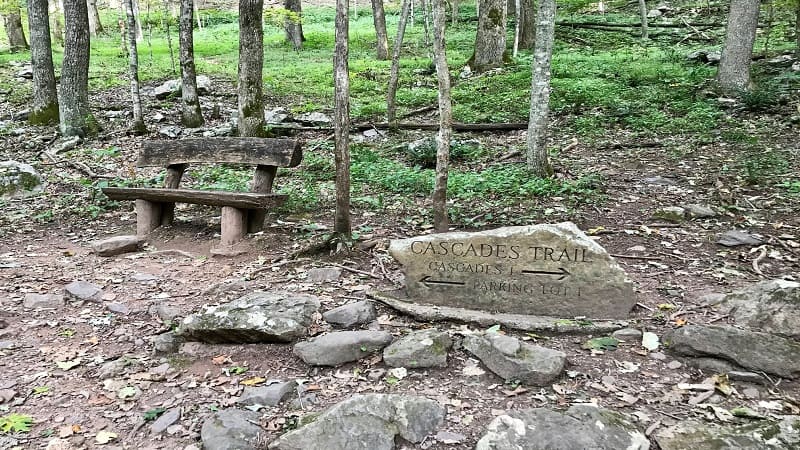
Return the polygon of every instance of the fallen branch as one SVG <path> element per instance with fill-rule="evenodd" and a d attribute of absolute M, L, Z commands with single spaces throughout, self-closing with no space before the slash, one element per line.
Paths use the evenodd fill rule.
<path fill-rule="evenodd" d="M 351 272 L 371 277 L 377 279 L 381 280 L 384 278 L 383 277 L 375 274 L 346 266 L 341 264 L 335 263 L 331 263 L 332 266 L 338 267 Z"/>

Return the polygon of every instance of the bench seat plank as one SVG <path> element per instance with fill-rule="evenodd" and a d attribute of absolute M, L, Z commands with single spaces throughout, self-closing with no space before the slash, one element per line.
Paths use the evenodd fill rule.
<path fill-rule="evenodd" d="M 151 188 L 125 188 L 109 187 L 102 189 L 104 194 L 111 200 L 132 200 L 141 199 L 154 202 L 173 203 L 177 202 L 217 206 L 228 206 L 243 209 L 260 209 L 278 206 L 284 203 L 288 197 L 287 195 L 266 193 L 234 192 L 185 189 Z"/>
<path fill-rule="evenodd" d="M 299 165 L 302 159 L 302 146 L 300 142 L 294 139 L 235 137 L 213 138 L 198 138 L 175 140 L 164 140 L 146 141 L 143 145 L 136 163 L 138 167 L 159 166 L 164 167 L 177 164 L 198 163 L 222 163 L 292 167 Z"/>

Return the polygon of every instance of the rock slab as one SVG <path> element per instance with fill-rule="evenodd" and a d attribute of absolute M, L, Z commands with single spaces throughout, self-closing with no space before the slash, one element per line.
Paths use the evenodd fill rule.
<path fill-rule="evenodd" d="M 50 309 L 55 309 L 64 306 L 66 302 L 63 296 L 52 294 L 43 294 L 29 293 L 25 295 L 23 302 L 23 307 L 27 309 L 35 309 L 39 308 Z"/>
<path fill-rule="evenodd" d="M 389 333 L 382 331 L 343 331 L 330 333 L 315 337 L 307 341 L 297 343 L 294 347 L 294 354 L 308 364 L 326 366 L 336 366 L 348 362 L 355 361 L 372 353 L 379 351 L 391 343 L 393 338 Z"/>
<path fill-rule="evenodd" d="M 204 450 L 255 450 L 258 437 L 262 430 L 256 424 L 260 415 L 254 412 L 235 409 L 226 409 L 216 413 L 202 424 L 201 437 Z"/>
<path fill-rule="evenodd" d="M 280 382 L 266 386 L 251 386 L 245 387 L 244 391 L 237 401 L 237 403 L 244 405 L 276 406 L 287 399 L 296 391 L 297 384 L 294 380 L 287 382 Z"/>
<path fill-rule="evenodd" d="M 103 292 L 101 287 L 85 281 L 75 281 L 69 284 L 63 289 L 65 290 L 64 295 L 66 300 L 89 301 L 99 302 L 102 301 Z"/>
<path fill-rule="evenodd" d="M 587 405 L 574 405 L 564 412 L 555 411 L 543 408 L 515 411 L 496 417 L 489 425 L 486 432 L 476 445 L 475 450 L 572 450 L 581 449 L 604 450 L 647 450 L 651 447 L 648 439 L 624 416 L 616 412 Z"/>
<path fill-rule="evenodd" d="M 800 339 L 800 283 L 779 279 L 754 284 L 744 289 L 732 292 L 721 297 L 717 305 L 719 312 L 731 316 L 737 325 L 753 329 L 796 339 Z"/>
<path fill-rule="evenodd" d="M 95 254 L 105 257 L 115 256 L 121 254 L 138 251 L 141 242 L 137 236 L 133 235 L 126 235 L 124 236 L 117 236 L 91 242 L 90 247 Z"/>
<path fill-rule="evenodd" d="M 5 198 L 20 197 L 39 192 L 43 189 L 43 182 L 41 176 L 31 165 L 14 161 L 0 161 L 0 198 Z"/>
<path fill-rule="evenodd" d="M 741 367 L 757 371 L 761 371 L 787 378 L 795 378 L 800 376 L 800 344 L 792 340 L 767 333 L 748 331 L 728 326 L 711 326 L 689 325 L 674 330 L 662 339 L 670 351 L 682 356 L 716 358 L 731 362 Z"/>
<path fill-rule="evenodd" d="M 335 405 L 318 416 L 310 423 L 298 429 L 285 434 L 269 445 L 269 450 L 391 450 L 395 448 L 395 437 L 398 436 L 412 443 L 420 443 L 428 436 L 434 433 L 444 420 L 445 413 L 444 408 L 434 401 L 423 397 L 386 394 L 369 394 L 354 396 Z"/>
<path fill-rule="evenodd" d="M 155 420 L 151 426 L 151 432 L 154 434 L 159 434 L 164 432 L 172 425 L 180 420 L 181 416 L 181 412 L 180 408 L 175 407 L 168 410 Z"/>
<path fill-rule="evenodd" d="M 776 422 L 770 421 L 760 421 L 738 426 L 719 426 L 691 421 L 682 422 L 672 427 L 660 430 L 655 436 L 655 440 L 662 450 L 684 450 L 690 448 L 694 450 L 747 450 L 752 449 L 775 450 L 791 450 L 800 448 L 800 416 L 787 416 Z"/>
<path fill-rule="evenodd" d="M 448 350 L 452 347 L 452 340 L 447 333 L 434 329 L 427 329 L 412 332 L 394 342 L 383 350 L 383 358 L 386 365 L 393 367 L 419 368 L 436 367 L 446 367 Z"/>
<path fill-rule="evenodd" d="M 206 306 L 198 313 L 190 315 L 183 320 L 177 332 L 186 339 L 214 344 L 233 343 L 291 342 L 306 335 L 313 315 L 320 308 L 320 301 L 316 296 L 279 291 L 265 292 L 259 291 L 244 296 L 226 304 L 215 306 Z"/>
<path fill-rule="evenodd" d="M 344 328 L 348 328 L 374 321 L 377 315 L 373 304 L 370 301 L 364 300 L 353 303 L 344 305 L 333 309 L 323 313 L 323 319 L 330 324 Z"/>
<path fill-rule="evenodd" d="M 565 353 L 523 342 L 515 338 L 497 333 L 487 333 L 483 335 L 466 335 L 463 341 L 463 347 L 479 359 L 493 372 L 505 380 L 515 380 L 528 385 L 546 385 L 558 378 L 564 369 L 566 361 Z"/>
<path fill-rule="evenodd" d="M 457 232 L 422 236 L 392 241 L 388 252 L 403 266 L 407 294 L 411 301 L 435 305 L 505 313 L 567 317 L 583 316 L 597 319 L 626 317 L 636 303 L 632 283 L 618 263 L 599 245 L 570 222 L 555 224 L 509 227 L 473 233 Z"/>

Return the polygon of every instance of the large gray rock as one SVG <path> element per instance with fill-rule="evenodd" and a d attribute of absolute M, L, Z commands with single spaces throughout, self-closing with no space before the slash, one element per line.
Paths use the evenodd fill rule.
<path fill-rule="evenodd" d="M 563 352 L 534 345 L 521 341 L 515 338 L 497 333 L 487 333 L 483 335 L 466 335 L 463 341 L 463 347 L 478 358 L 493 372 L 505 380 L 516 380 L 527 385 L 544 385 L 548 384 L 558 377 L 564 369 L 566 361 L 566 356 Z"/>
<path fill-rule="evenodd" d="M 130 252 L 134 252 L 138 250 L 141 242 L 137 236 L 133 235 L 125 235 L 123 236 L 116 236 L 91 242 L 90 246 L 93 252 L 100 256 L 108 257 Z"/>
<path fill-rule="evenodd" d="M 800 344 L 791 340 L 767 333 L 748 331 L 728 326 L 711 326 L 689 325 L 674 330 L 661 339 L 670 351 L 679 355 L 694 357 L 710 357 L 729 361 L 748 369 L 765 372 L 787 378 L 794 378 L 800 375 Z"/>
<path fill-rule="evenodd" d="M 373 321 L 377 315 L 373 303 L 367 300 L 364 300 L 353 303 L 344 305 L 333 309 L 323 313 L 323 319 L 329 323 L 343 328 L 347 328 L 367 323 Z"/>
<path fill-rule="evenodd" d="M 574 405 L 564 412 L 541 408 L 510 412 L 495 418 L 489 425 L 486 432 L 476 445 L 475 450 L 574 450 L 581 449 L 604 450 L 646 450 L 650 448 L 650 444 L 646 436 L 642 433 L 624 416 L 616 412 L 587 405 Z"/>
<path fill-rule="evenodd" d="M 294 381 L 280 382 L 266 386 L 251 386 L 245 387 L 242 394 L 236 402 L 243 405 L 276 406 L 288 398 L 296 391 L 297 383 Z"/>
<path fill-rule="evenodd" d="M 23 307 L 27 309 L 35 309 L 39 308 L 48 309 L 55 309 L 64 306 L 66 302 L 63 296 L 52 294 L 43 294 L 29 293 L 25 295 L 23 302 Z"/>
<path fill-rule="evenodd" d="M 216 306 L 206 306 L 200 312 L 186 317 L 178 329 L 178 334 L 189 340 L 195 340 L 213 344 L 224 343 L 291 342 L 306 335 L 314 313 L 319 309 L 320 301 L 316 296 L 279 291 L 271 292 L 262 292 L 258 291 L 244 296 L 229 303 Z"/>
<path fill-rule="evenodd" d="M 406 289 L 410 300 L 419 303 L 505 313 L 567 317 L 583 316 L 597 319 L 626 317 L 636 302 L 631 281 L 616 261 L 599 245 L 570 222 L 556 224 L 510 227 L 471 233 L 457 232 L 428 235 L 392 241 L 388 252 L 403 265 Z"/>
<path fill-rule="evenodd" d="M 334 366 L 357 360 L 372 353 L 379 351 L 392 342 L 392 335 L 383 331 L 343 331 L 330 333 L 315 337 L 307 341 L 297 343 L 294 347 L 294 353 L 308 364 L 315 365 Z"/>
<path fill-rule="evenodd" d="M 5 198 L 20 197 L 39 192 L 43 189 L 43 182 L 39 173 L 31 166 L 27 164 L 14 161 L 0 161 L 0 198 Z"/>
<path fill-rule="evenodd" d="M 681 422 L 672 427 L 660 430 L 655 436 L 655 440 L 662 450 L 684 450 L 690 448 L 694 450 L 794 450 L 800 448 L 800 416 L 787 416 L 776 422 L 770 421 L 760 421 L 738 426 L 720 426 L 692 421 Z"/>
<path fill-rule="evenodd" d="M 212 89 L 212 83 L 209 77 L 205 75 L 200 75 L 196 77 L 196 86 L 198 95 L 207 95 L 211 93 Z M 182 82 L 181 84 L 181 90 L 182 88 Z"/>
<path fill-rule="evenodd" d="M 452 341 L 448 333 L 433 329 L 427 329 L 412 332 L 394 342 L 384 350 L 383 357 L 385 364 L 392 367 L 422 368 L 431 367 L 446 367 L 448 350 L 452 347 Z"/>
<path fill-rule="evenodd" d="M 249 411 L 234 409 L 226 409 L 216 413 L 202 424 L 201 437 L 204 450 L 255 450 L 258 437 L 261 432 L 261 428 L 255 424 L 259 418 L 259 414 Z"/>
<path fill-rule="evenodd" d="M 335 405 L 315 418 L 312 422 L 298 429 L 285 434 L 268 446 L 272 450 L 390 450 L 395 448 L 395 437 L 398 436 L 412 443 L 420 443 L 428 436 L 434 433 L 443 421 L 446 410 L 436 402 L 422 397 L 380 394 L 357 395 Z"/>
<path fill-rule="evenodd" d="M 72 282 L 65 286 L 64 291 L 64 296 L 66 300 L 89 301 L 99 302 L 102 301 L 103 291 L 101 287 L 89 282 L 79 280 Z"/>
<path fill-rule="evenodd" d="M 728 315 L 734 319 L 737 325 L 760 331 L 766 332 L 796 339 L 800 339 L 800 283 L 778 279 L 754 284 L 744 289 L 733 292 L 723 296 L 717 305 L 720 312 Z"/>
<path fill-rule="evenodd" d="M 155 98 L 163 100 L 167 98 L 171 95 L 178 95 L 181 91 L 181 80 L 177 79 L 173 80 L 169 80 L 160 85 L 153 89 L 152 94 Z"/>

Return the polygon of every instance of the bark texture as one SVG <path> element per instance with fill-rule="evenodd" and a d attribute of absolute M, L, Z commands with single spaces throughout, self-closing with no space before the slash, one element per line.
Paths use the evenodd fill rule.
<path fill-rule="evenodd" d="M 262 94 L 263 50 L 263 31 L 262 22 L 263 0 L 241 0 L 239 4 L 239 24 L 240 28 L 238 78 L 238 120 L 239 136 L 264 136 L 264 118 Z"/>
<path fill-rule="evenodd" d="M 87 0 L 88 13 L 90 34 L 93 36 L 97 36 L 99 34 L 104 32 L 104 30 L 101 22 L 97 5 L 97 0 Z"/>
<path fill-rule="evenodd" d="M 638 0 L 638 4 L 641 23 L 641 35 L 644 40 L 649 38 L 647 10 L 646 0 Z"/>
<path fill-rule="evenodd" d="M 521 0 L 521 14 L 520 22 L 519 49 L 532 49 L 535 41 L 535 9 L 533 0 Z"/>
<path fill-rule="evenodd" d="M 447 212 L 447 188 L 449 161 L 450 144 L 452 132 L 452 109 L 450 91 L 450 77 L 446 58 L 445 31 L 446 14 L 444 0 L 433 0 L 433 36 L 434 56 L 437 74 L 438 86 L 439 121 L 439 131 L 437 137 L 436 175 L 434 189 L 432 197 L 434 218 L 434 227 L 437 232 L 446 232 L 449 228 L 449 220 Z"/>
<path fill-rule="evenodd" d="M 85 136 L 98 130 L 89 108 L 88 93 L 88 72 L 90 56 L 89 48 L 90 40 L 89 34 L 87 5 L 85 0 L 64 0 L 65 33 L 64 49 L 59 96 L 60 128 L 63 136 Z"/>
<path fill-rule="evenodd" d="M 390 125 L 394 123 L 396 119 L 396 94 L 398 85 L 399 73 L 399 59 L 403 42 L 407 22 L 411 9 L 411 0 L 403 0 L 400 18 L 399 19 L 397 34 L 392 57 L 390 72 L 389 83 L 387 89 L 387 121 Z"/>
<path fill-rule="evenodd" d="M 284 27 L 287 41 L 291 43 L 294 49 L 297 51 L 301 50 L 305 39 L 303 32 L 301 21 L 288 18 L 284 22 Z M 284 8 L 296 14 L 299 20 L 302 16 L 302 9 L 301 0 L 285 0 L 284 4 Z"/>
<path fill-rule="evenodd" d="M 376 51 L 378 60 L 385 60 L 389 59 L 388 40 L 385 15 L 384 10 L 383 0 L 371 0 L 373 13 L 373 20 L 376 36 Z"/>
<path fill-rule="evenodd" d="M 25 50 L 29 48 L 28 44 L 25 37 L 22 25 L 20 12 L 17 8 L 14 11 L 5 13 L 3 16 L 4 20 L 4 28 L 5 28 L 9 44 L 12 52 L 16 52 Z"/>
<path fill-rule="evenodd" d="M 548 126 L 551 68 L 550 70 L 554 37 L 556 6 L 555 0 L 539 0 L 537 19 L 537 37 L 534 50 L 531 96 L 530 114 L 527 138 L 527 163 L 530 170 L 537 176 L 543 178 L 550 177 L 553 172 L 549 159 L 546 142 Z"/>
<path fill-rule="evenodd" d="M 722 53 L 718 71 L 718 82 L 723 90 L 731 93 L 748 90 L 750 86 L 750 66 L 758 21 L 760 0 L 731 0 L 725 43 Z"/>
<path fill-rule="evenodd" d="M 185 127 L 195 128 L 201 126 L 204 122 L 200 106 L 196 83 L 196 77 L 193 48 L 193 0 L 181 0 L 179 28 L 180 44 L 180 60 L 182 81 L 181 88 L 182 95 L 181 122 Z"/>
<path fill-rule="evenodd" d="M 336 172 L 336 206 L 334 222 L 334 232 L 347 240 L 351 240 L 350 195 L 350 167 L 349 134 L 350 123 L 349 112 L 349 71 L 348 62 L 349 54 L 348 37 L 349 29 L 348 16 L 349 0 L 336 0 L 335 30 L 334 77 L 335 96 L 334 101 L 335 168 Z"/>
<path fill-rule="evenodd" d="M 33 102 L 28 121 L 33 124 L 53 124 L 58 123 L 59 114 L 50 35 L 48 4 L 47 0 L 28 0 L 27 4 L 30 35 L 31 39 L 31 58 L 33 73 Z"/>
<path fill-rule="evenodd" d="M 480 12 L 477 30 L 474 53 L 469 62 L 470 68 L 475 72 L 483 72 L 503 65 L 506 46 L 506 12 L 507 4 L 506 0 L 480 0 L 479 5 Z"/>
<path fill-rule="evenodd" d="M 143 117 L 143 113 L 139 87 L 138 64 L 138 53 L 136 35 L 136 16 L 134 15 L 133 0 L 125 0 L 126 24 L 127 37 L 129 52 L 129 68 L 130 86 L 133 115 L 133 121 L 131 129 L 137 134 L 142 134 L 146 132 L 146 128 Z"/>

